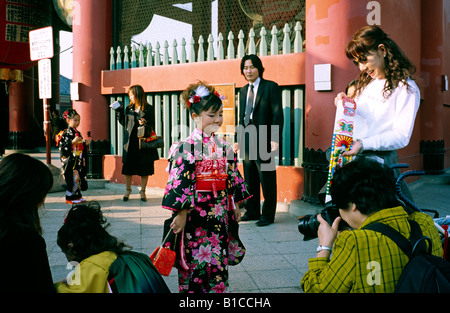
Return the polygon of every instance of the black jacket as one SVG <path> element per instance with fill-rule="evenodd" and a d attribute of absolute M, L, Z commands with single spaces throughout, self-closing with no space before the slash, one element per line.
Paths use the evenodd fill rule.
<path fill-rule="evenodd" d="M 124 126 L 124 136 L 123 140 L 124 144 L 123 149 L 123 156 L 122 160 L 125 164 L 128 153 L 131 139 L 132 140 L 137 142 L 138 140 L 136 131 L 132 131 L 140 125 L 136 122 L 143 117 L 154 130 L 155 124 L 155 119 L 154 108 L 152 105 L 148 105 L 144 111 L 137 112 L 137 119 L 135 119 L 135 113 L 134 106 L 127 106 L 124 113 L 123 106 L 116 110 L 116 115 L 118 119 L 120 124 Z M 148 149 L 146 150 L 139 150 L 139 155 L 140 159 L 143 163 L 152 162 L 159 159 L 158 153 L 156 149 Z"/>
<path fill-rule="evenodd" d="M 260 125 L 267 125 L 267 146 L 270 151 L 270 141 L 280 142 L 282 129 L 284 124 L 284 120 L 282 106 L 281 90 L 277 83 L 267 80 L 261 78 L 255 99 L 253 114 L 253 123 L 259 132 L 261 130 Z M 239 104 L 240 108 L 239 125 L 244 125 L 244 118 L 247 100 L 247 96 L 249 85 L 249 83 L 240 89 L 239 94 Z M 271 127 L 272 126 L 279 126 L 277 127 Z"/>

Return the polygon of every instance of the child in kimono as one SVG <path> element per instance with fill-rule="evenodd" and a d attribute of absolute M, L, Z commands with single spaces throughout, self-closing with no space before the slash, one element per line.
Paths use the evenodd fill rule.
<path fill-rule="evenodd" d="M 173 220 L 170 225 L 171 231 L 181 237 L 181 244 L 177 251 L 181 256 L 175 265 L 178 269 L 179 292 L 212 293 L 229 292 L 228 273 L 228 266 L 238 264 L 244 257 L 245 249 L 238 235 L 238 223 L 240 219 L 239 207 L 235 204 L 251 197 L 247 185 L 238 170 L 236 154 L 228 143 L 216 135 L 223 122 L 223 105 L 219 96 L 212 87 L 200 82 L 191 85 L 183 92 L 182 97 L 196 125 L 194 131 L 185 139 L 173 144 L 170 149 L 168 169 L 169 177 L 162 203 L 163 208 L 173 210 Z"/>
<path fill-rule="evenodd" d="M 86 201 L 82 197 L 81 191 L 87 190 L 87 183 L 86 176 L 87 172 L 86 159 L 87 149 L 91 139 L 83 140 L 81 134 L 77 129 L 80 123 L 80 116 L 74 109 L 69 109 L 63 115 L 68 124 L 68 128 L 58 135 L 57 141 L 57 145 L 59 145 L 60 157 L 62 165 L 61 171 L 65 180 L 66 198 L 66 204 L 74 204 Z"/>
<path fill-rule="evenodd" d="M 68 211 L 63 225 L 58 232 L 57 243 L 71 264 L 76 266 L 73 272 L 65 279 L 55 284 L 56 290 L 60 293 L 167 293 L 171 292 L 147 255 L 139 252 L 131 251 L 131 247 L 110 234 L 107 229 L 110 224 L 104 216 L 98 202 L 91 202 L 75 205 Z"/>

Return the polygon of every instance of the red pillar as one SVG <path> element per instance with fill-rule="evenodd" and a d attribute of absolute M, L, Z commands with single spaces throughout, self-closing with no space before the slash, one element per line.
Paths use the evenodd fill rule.
<path fill-rule="evenodd" d="M 421 152 L 423 155 L 423 168 L 427 171 L 435 171 L 438 173 L 444 173 L 445 142 L 444 141 L 444 107 L 443 105 L 444 97 L 441 78 L 444 73 L 444 5 L 443 0 L 436 0 L 434 1 L 422 1 L 421 20 L 422 18 L 422 61 L 421 66 L 424 83 L 424 89 L 423 102 L 420 109 L 421 117 Z"/>
<path fill-rule="evenodd" d="M 79 82 L 79 100 L 73 102 L 73 108 L 80 114 L 81 122 L 79 129 L 86 139 L 89 130 L 94 140 L 109 140 L 109 109 L 107 97 L 101 95 L 101 71 L 109 69 L 109 53 L 112 43 L 112 0 L 74 0 L 74 5 L 77 9 L 78 16 L 74 16 L 73 33 L 73 82 Z"/>
<path fill-rule="evenodd" d="M 347 58 L 345 54 L 345 47 L 355 31 L 366 24 L 366 10 L 364 1 L 338 0 L 306 0 L 306 76 L 306 100 L 305 147 L 325 150 L 331 145 L 335 112 L 334 99 L 338 93 L 344 91 L 347 84 L 356 77 L 358 70 Z M 314 65 L 332 63 L 332 91 L 315 91 L 314 86 Z"/>
<path fill-rule="evenodd" d="M 423 140 L 439 140 L 443 139 L 443 95 L 441 77 L 444 73 L 443 64 L 444 66 L 444 23 L 443 0 L 436 0 L 434 1 L 422 1 L 422 62 L 421 67 L 424 80 L 424 101 L 421 107 L 421 134 Z"/>
<path fill-rule="evenodd" d="M 34 94 L 33 73 L 34 69 L 31 69 L 24 72 L 24 82 L 13 82 L 9 83 L 9 132 L 10 148 L 14 150 L 20 150 L 33 149 L 37 146 L 34 140 L 33 128 L 34 122 L 33 118 L 34 106 Z"/>
<path fill-rule="evenodd" d="M 356 67 L 348 60 L 345 54 L 345 47 L 352 35 L 357 29 L 365 24 L 365 4 L 360 3 L 365 1 L 337 0 L 306 0 L 306 27 L 305 94 L 306 98 L 305 105 L 305 146 L 302 166 L 304 170 L 304 191 L 302 200 L 312 203 L 319 204 L 318 193 L 327 180 L 329 163 L 325 153 L 326 149 L 331 146 L 335 111 L 334 99 L 338 92 L 344 91 L 347 84 L 356 77 L 358 72 Z M 332 91 L 315 91 L 314 80 L 314 68 L 315 64 L 332 64 Z"/>

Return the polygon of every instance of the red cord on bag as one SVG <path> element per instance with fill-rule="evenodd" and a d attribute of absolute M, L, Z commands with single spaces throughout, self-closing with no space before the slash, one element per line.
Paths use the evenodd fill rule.
<path fill-rule="evenodd" d="M 442 225 L 442 227 L 445 231 L 445 236 L 443 246 L 443 250 L 444 250 L 443 254 L 443 258 L 446 260 L 448 258 L 446 258 L 448 242 L 448 225 Z"/>

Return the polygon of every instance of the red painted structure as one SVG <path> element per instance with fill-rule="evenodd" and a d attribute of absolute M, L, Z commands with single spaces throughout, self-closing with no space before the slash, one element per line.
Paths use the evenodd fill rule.
<path fill-rule="evenodd" d="M 421 89 L 422 100 L 410 144 L 399 152 L 400 161 L 410 164 L 411 169 L 423 169 L 423 155 L 420 147 L 422 143 L 441 141 L 446 145 L 442 155 L 445 169 L 450 167 L 450 154 L 449 150 L 450 136 L 450 92 L 442 90 L 442 75 L 450 76 L 450 42 L 444 39 L 450 37 L 450 0 L 380 0 L 376 1 L 334 0 L 306 0 L 306 50 L 302 53 L 272 57 L 262 57 L 266 68 L 265 77 L 276 81 L 282 86 L 305 85 L 305 151 L 324 151 L 331 144 L 332 122 L 334 118 L 333 100 L 337 93 L 343 91 L 348 83 L 357 76 L 358 70 L 345 56 L 344 49 L 346 44 L 358 29 L 372 21 L 376 21 L 395 40 L 417 67 L 415 78 Z M 231 60 L 109 71 L 109 53 L 112 43 L 112 0 L 75 0 L 78 4 L 80 13 L 73 26 L 74 46 L 74 82 L 80 82 L 80 101 L 74 101 L 73 106 L 81 115 L 81 130 L 84 136 L 90 130 L 94 140 L 109 140 L 109 118 L 108 95 L 123 94 L 130 85 L 141 84 L 147 92 L 182 91 L 191 80 L 204 79 L 213 84 L 235 82 L 238 89 L 245 84 L 239 70 L 239 60 Z M 288 201 L 302 198 L 305 180 L 304 167 L 278 167 L 280 174 L 278 201 Z M 332 63 L 332 91 L 314 91 L 314 64 Z M 120 172 L 120 156 L 104 156 L 104 176 L 114 182 L 123 182 Z M 165 160 L 157 161 L 156 174 L 149 182 L 149 186 L 164 187 L 167 177 L 165 171 Z"/>
<path fill-rule="evenodd" d="M 73 82 L 79 82 L 79 101 L 73 101 L 73 108 L 80 114 L 81 122 L 79 129 L 85 138 L 90 130 L 93 140 L 100 140 L 109 139 L 109 106 L 108 99 L 101 94 L 101 71 L 105 69 L 109 68 L 109 53 L 112 43 L 112 0 L 76 0 L 79 10 L 74 13 L 73 36 L 73 62 L 74 66 L 73 77 Z M 79 12 L 78 16 L 75 15 Z"/>

